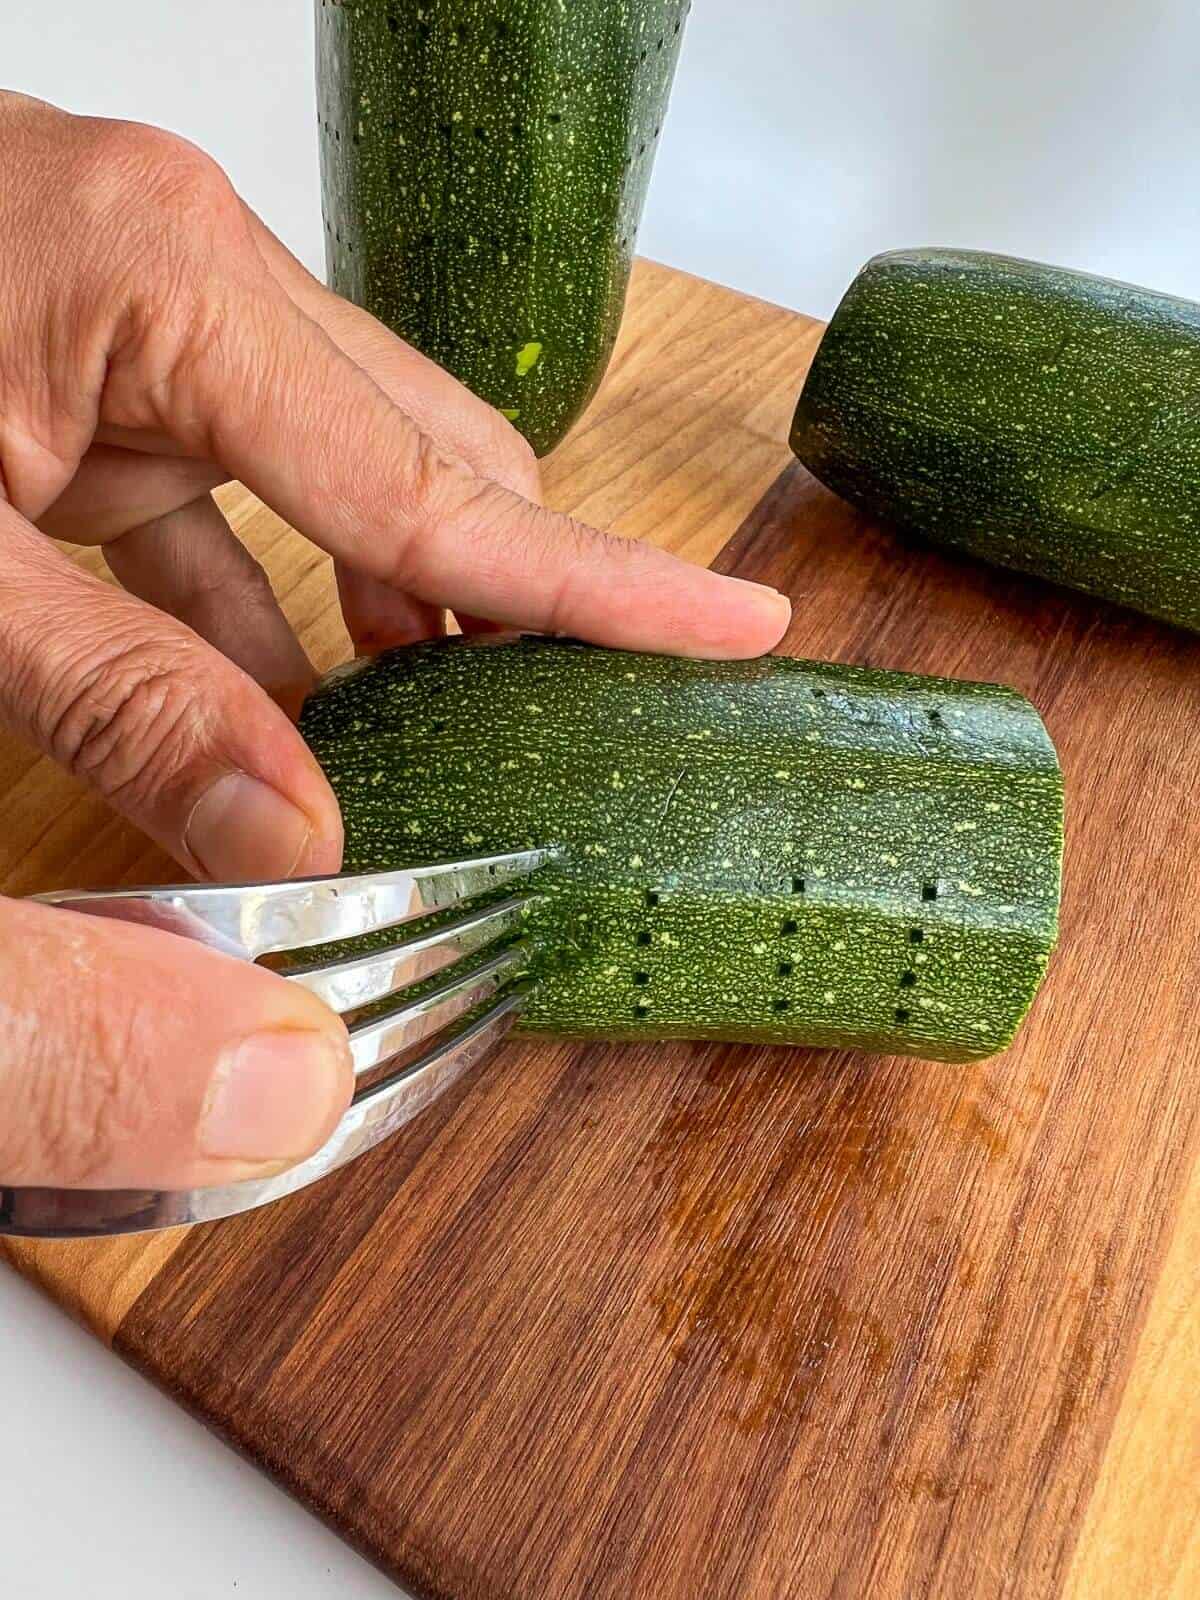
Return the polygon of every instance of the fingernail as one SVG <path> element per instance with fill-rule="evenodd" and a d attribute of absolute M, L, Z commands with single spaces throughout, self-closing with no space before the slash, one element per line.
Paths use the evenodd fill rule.
<path fill-rule="evenodd" d="M 693 619 L 694 644 L 698 652 L 716 658 L 740 658 L 759 655 L 777 646 L 790 624 L 792 608 L 789 598 L 767 585 L 728 576 L 717 578 L 723 599 L 699 612 Z"/>
<path fill-rule="evenodd" d="M 276 790 L 257 779 L 241 772 L 228 774 L 215 782 L 194 806 L 185 831 L 184 843 L 206 876 L 215 881 L 250 882 L 286 878 L 294 871 L 310 840 L 312 825 L 308 817 Z"/>
<path fill-rule="evenodd" d="M 350 1076 L 349 1051 L 344 1041 L 316 1031 L 274 1030 L 249 1036 L 223 1054 L 208 1093 L 198 1133 L 199 1152 L 209 1157 L 265 1165 L 291 1162 L 313 1152 L 328 1137 L 346 1103 Z"/>
<path fill-rule="evenodd" d="M 754 591 L 764 610 L 773 622 L 777 620 L 781 630 L 787 625 L 792 613 L 792 603 L 788 597 L 773 587 L 748 580 L 735 578 L 731 580 L 745 590 Z"/>

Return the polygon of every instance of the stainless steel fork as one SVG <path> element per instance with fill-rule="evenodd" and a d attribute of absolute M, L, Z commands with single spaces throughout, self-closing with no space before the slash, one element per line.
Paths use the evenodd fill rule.
<path fill-rule="evenodd" d="M 114 1235 L 227 1217 L 266 1204 L 316 1182 L 380 1142 L 440 1096 L 506 1034 L 520 1014 L 529 987 L 520 980 L 528 949 L 518 938 L 530 894 L 521 881 L 547 861 L 549 851 L 532 850 L 373 874 L 355 874 L 246 886 L 188 886 L 45 894 L 36 899 L 71 910 L 146 923 L 252 961 L 396 928 L 399 934 L 382 949 L 342 959 L 294 959 L 278 966 L 284 977 L 317 993 L 341 1014 L 371 1009 L 348 1024 L 356 1077 L 382 1074 L 360 1088 L 330 1139 L 315 1155 L 269 1178 L 183 1191 L 0 1187 L 0 1234 L 53 1238 Z M 404 932 L 405 926 L 438 910 L 457 912 L 431 930 Z M 420 1054 L 387 1072 L 387 1063 L 427 1041 Z M 395 996 L 397 1002 L 382 1011 L 374 1004 Z"/>

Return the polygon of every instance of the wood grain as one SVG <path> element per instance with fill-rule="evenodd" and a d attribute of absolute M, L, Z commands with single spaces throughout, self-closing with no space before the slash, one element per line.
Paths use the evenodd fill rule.
<path fill-rule="evenodd" d="M 1197 1487 L 1200 1478 L 1200 1197 L 1200 1182 L 1192 1171 L 1110 1441 L 1090 1503 L 1065 1590 L 1067 1600 L 1124 1600 L 1130 1596 L 1153 1596 L 1157 1600 L 1190 1600 L 1200 1592 L 1200 1522 Z"/>
<path fill-rule="evenodd" d="M 1200 770 L 1200 643 L 1093 603 L 903 543 L 825 495 L 786 455 L 786 415 L 819 331 L 814 323 L 657 268 L 642 268 L 615 369 L 580 432 L 547 467 L 551 501 L 707 561 L 740 528 L 720 565 L 794 595 L 790 653 L 1003 680 L 1029 693 L 1046 715 L 1068 772 L 1069 834 L 1063 944 L 1030 1022 L 1006 1056 L 969 1070 L 837 1053 L 718 1047 L 512 1046 L 400 1136 L 338 1178 L 259 1214 L 149 1244 L 21 1248 L 17 1263 L 418 1593 L 460 1599 L 820 1600 L 1193 1594 L 1200 1578 L 1197 1294 L 1200 1188 L 1194 1177 L 1200 1091 L 1193 1013 L 1198 961 L 1200 834 L 1189 809 Z M 142 876 L 162 863 L 46 765 L 0 745 L 0 861 L 9 890 Z M 344 648 L 323 560 L 243 497 L 232 508 L 322 665 Z"/>

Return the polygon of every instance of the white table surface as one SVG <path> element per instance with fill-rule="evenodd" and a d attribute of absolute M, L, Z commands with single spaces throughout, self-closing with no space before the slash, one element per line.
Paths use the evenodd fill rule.
<path fill-rule="evenodd" d="M 828 314 L 861 262 L 880 249 L 938 243 L 1000 250 L 1084 268 L 1200 298 L 1200 104 L 1194 91 L 1200 20 L 1184 0 L 701 0 L 697 0 L 641 241 L 644 253 L 810 312 Z M 0 1271 L 0 1591 L 19 1600 L 194 1600 L 396 1596 L 397 1590 L 267 1482 L 10 1275 Z M 35 6 L 7 1 L 0 24 L 2 82 L 74 109 L 159 122 L 186 134 L 218 156 L 248 198 L 311 267 L 322 270 L 308 1 L 54 0 Z"/>

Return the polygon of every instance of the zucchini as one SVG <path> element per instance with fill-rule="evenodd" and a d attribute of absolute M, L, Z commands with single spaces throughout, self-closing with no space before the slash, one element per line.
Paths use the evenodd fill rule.
<path fill-rule="evenodd" d="M 364 307 L 511 418 L 539 454 L 551 449 L 580 415 L 605 372 L 621 318 L 634 246 L 690 0 L 323 0 L 316 0 L 318 100 L 327 258 L 330 287 Z"/>
<path fill-rule="evenodd" d="M 867 265 L 847 293 L 824 336 L 796 410 L 791 439 L 793 450 L 818 479 L 853 504 L 938 543 L 1126 605 L 1192 630 L 1200 627 L 1200 306 L 1162 294 L 1031 262 L 968 252 L 922 250 L 883 255 Z"/>
<path fill-rule="evenodd" d="M 344 669 L 308 700 L 300 726 L 336 791 L 345 817 L 347 869 L 373 869 L 539 845 L 558 846 L 556 861 L 542 871 L 529 926 L 537 984 L 521 1025 L 528 1031 L 633 1039 L 680 1037 L 856 1047 L 958 1061 L 988 1056 L 1010 1040 L 1036 992 L 1056 937 L 1062 829 L 1062 784 L 1054 749 L 1036 712 L 1020 695 L 1002 688 L 784 659 L 714 663 L 616 652 L 554 639 L 435 640 Z"/>

